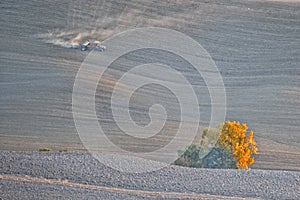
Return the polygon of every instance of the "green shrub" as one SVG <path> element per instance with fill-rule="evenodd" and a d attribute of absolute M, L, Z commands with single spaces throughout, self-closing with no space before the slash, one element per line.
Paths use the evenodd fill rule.
<path fill-rule="evenodd" d="M 40 148 L 39 151 L 42 152 L 50 152 L 52 150 L 49 148 Z"/>

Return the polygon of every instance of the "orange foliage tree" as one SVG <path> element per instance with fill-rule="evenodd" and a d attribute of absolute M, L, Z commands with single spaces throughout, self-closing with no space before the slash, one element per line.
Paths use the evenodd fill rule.
<path fill-rule="evenodd" d="M 253 136 L 253 132 L 251 129 L 247 135 L 248 127 L 245 123 L 241 124 L 240 122 L 230 121 L 226 121 L 221 127 L 219 132 L 218 145 L 223 147 L 232 153 L 236 162 L 236 166 L 240 169 L 249 169 L 248 165 L 250 165 L 254 163 L 254 159 L 251 154 L 256 154 L 258 149 L 257 149 L 255 140 L 254 140 Z"/>

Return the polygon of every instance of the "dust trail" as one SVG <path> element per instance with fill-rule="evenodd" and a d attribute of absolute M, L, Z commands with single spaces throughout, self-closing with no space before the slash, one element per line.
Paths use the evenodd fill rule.
<path fill-rule="evenodd" d="M 189 9 L 172 11 L 170 15 L 166 15 L 152 5 L 154 4 L 151 0 L 145 5 L 141 5 L 137 2 L 125 2 L 116 10 L 112 8 L 115 8 L 114 2 L 108 2 L 104 1 L 101 3 L 97 3 L 92 6 L 88 4 L 85 5 L 81 4 L 71 5 L 68 10 L 67 19 L 68 26 L 64 29 L 49 30 L 47 33 L 37 35 L 37 37 L 48 43 L 68 48 L 79 48 L 80 43 L 84 42 L 84 40 L 98 40 L 102 41 L 112 36 L 113 35 L 129 29 L 151 26 L 185 30 L 186 24 L 192 25 L 198 23 L 199 25 L 199 20 L 194 16 L 195 9 Z M 164 9 L 171 9 L 168 4 L 163 4 Z M 136 6 L 131 6 L 132 3 Z"/>

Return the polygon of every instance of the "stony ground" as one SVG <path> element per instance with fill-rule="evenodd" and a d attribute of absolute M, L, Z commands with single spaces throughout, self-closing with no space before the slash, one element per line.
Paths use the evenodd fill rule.
<path fill-rule="evenodd" d="M 47 199 L 54 198 L 77 199 L 87 198 L 114 199 L 145 199 L 150 198 L 191 199 L 226 199 L 230 198 L 237 199 L 241 198 L 268 199 L 299 199 L 300 176 L 300 172 L 268 170 L 254 170 L 244 171 L 240 170 L 212 169 L 196 169 L 173 166 L 169 166 L 159 170 L 147 173 L 124 173 L 113 169 L 99 162 L 87 153 L 21 152 L 14 152 L 2 151 L 0 154 L 1 161 L 0 165 L 1 191 L 1 195 L 2 199 Z M 150 162 L 142 162 L 138 164 L 144 168 L 150 168 Z M 108 162 L 120 162 L 116 156 L 114 160 Z"/>

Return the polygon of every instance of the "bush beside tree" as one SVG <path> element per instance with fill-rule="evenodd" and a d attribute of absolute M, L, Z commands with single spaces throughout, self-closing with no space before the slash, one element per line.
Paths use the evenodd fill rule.
<path fill-rule="evenodd" d="M 248 127 L 245 123 L 241 124 L 240 122 L 230 121 L 226 121 L 225 123 L 220 125 L 219 130 L 217 131 L 206 129 L 203 132 L 201 139 L 200 144 L 193 144 L 189 146 L 183 151 L 179 152 L 179 158 L 173 164 L 189 167 L 193 167 L 200 168 L 198 167 L 211 168 L 230 168 L 249 169 L 249 165 L 253 164 L 254 162 L 253 154 L 257 153 L 256 143 L 254 139 L 254 134 L 252 130 L 248 131 Z"/>

